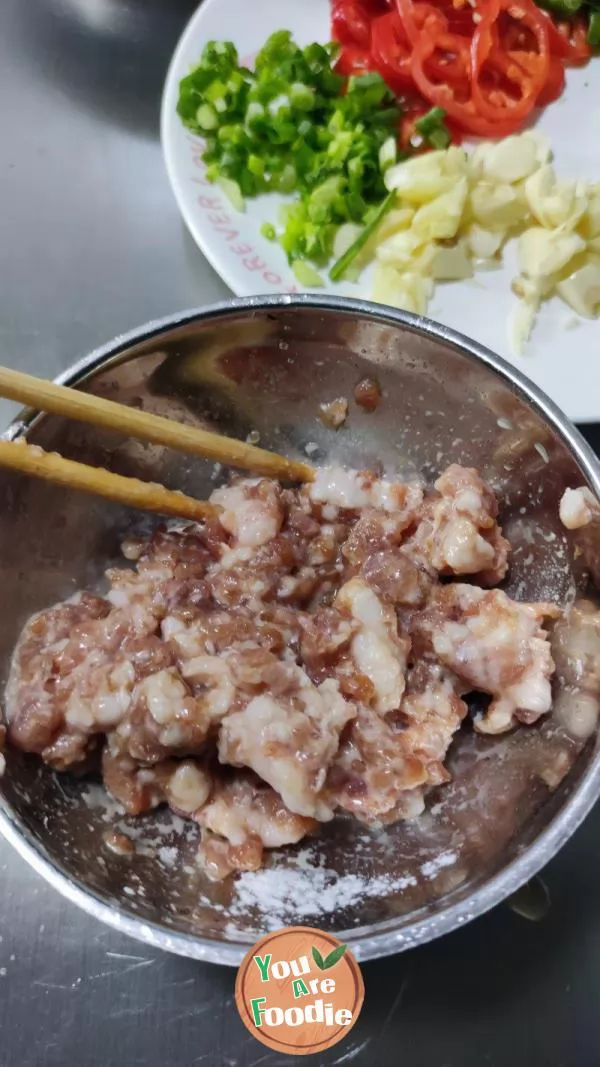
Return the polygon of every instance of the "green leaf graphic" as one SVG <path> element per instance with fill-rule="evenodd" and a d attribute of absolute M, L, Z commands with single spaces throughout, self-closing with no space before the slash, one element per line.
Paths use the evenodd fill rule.
<path fill-rule="evenodd" d="M 311 950 L 313 958 L 319 969 L 323 970 L 327 967 L 318 949 L 314 945 Z"/>
<path fill-rule="evenodd" d="M 334 949 L 324 960 L 322 969 L 326 970 L 332 968 L 343 956 L 347 948 L 347 944 L 341 944 Z"/>

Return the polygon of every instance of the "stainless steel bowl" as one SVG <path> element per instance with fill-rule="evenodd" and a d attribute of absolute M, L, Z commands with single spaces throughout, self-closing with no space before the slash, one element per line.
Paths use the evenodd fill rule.
<path fill-rule="evenodd" d="M 552 599 L 564 604 L 583 588 L 581 562 L 558 522 L 558 502 L 565 487 L 584 483 L 600 496 L 600 466 L 589 448 L 561 412 L 520 374 L 479 346 L 431 322 L 361 302 L 319 297 L 259 297 L 176 315 L 119 338 L 64 373 L 61 380 L 90 392 L 243 438 L 258 431 L 262 445 L 304 458 L 307 444 L 312 458 L 433 476 L 452 460 L 481 469 L 504 500 L 502 523 L 514 547 L 508 591 L 522 599 Z M 572 834 L 600 793 L 596 733 L 586 741 L 568 738 L 551 716 L 542 725 L 494 739 L 462 731 L 452 750 L 453 782 L 431 797 L 425 817 L 372 834 L 343 818 L 327 826 L 312 848 L 317 861 L 347 885 L 350 873 L 371 886 L 330 915 L 301 913 L 300 921 L 333 930 L 363 959 L 398 952 L 450 931 L 494 906 L 539 870 Z M 132 858 L 116 856 L 102 845 L 106 827 L 128 823 L 103 802 L 100 787 L 50 772 L 36 761 L 8 751 L 0 798 L 0 828 L 23 856 L 62 893 L 96 917 L 144 941 L 198 959 L 236 965 L 270 919 L 233 901 L 231 883 L 211 885 L 194 865 L 194 829 L 153 815 L 135 822 L 139 850 Z M 0 623 L 0 653 L 4 677 L 19 630 L 29 615 L 82 587 L 100 584 L 105 567 L 117 560 L 124 533 L 148 523 L 140 514 L 1 471 L 0 560 L 3 607 Z M 223 475 L 212 465 L 55 417 L 25 411 L 7 432 L 68 456 L 205 496 Z M 352 402 L 353 388 L 363 376 L 377 374 L 385 395 L 377 414 L 366 414 Z M 341 395 L 350 398 L 350 419 L 336 434 L 317 418 L 318 404 Z M 273 859 L 283 867 L 297 862 L 294 849 Z"/>

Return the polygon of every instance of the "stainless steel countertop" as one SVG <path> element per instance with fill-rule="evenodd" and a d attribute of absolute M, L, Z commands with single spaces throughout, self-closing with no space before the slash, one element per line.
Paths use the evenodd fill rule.
<path fill-rule="evenodd" d="M 0 327 L 2 362 L 50 377 L 95 346 L 148 319 L 226 297 L 228 293 L 186 233 L 167 184 L 158 141 L 158 106 L 166 66 L 180 30 L 195 5 L 187 0 L 2 0 L 0 7 L 0 94 L 3 126 L 0 155 Z M 547 918 L 531 924 L 503 907 L 443 941 L 402 956 L 365 965 L 366 999 L 362 1017 L 346 1042 L 310 1063 L 421 1067 L 589 1067 L 600 1061 L 600 967 L 600 867 L 597 844 L 600 814 L 597 810 L 544 874 L 553 901 Z M 268 1052 L 245 1031 L 233 1007 L 234 973 L 151 951 L 103 927 L 64 901 L 0 840 L 0 1067 L 194 1067 L 254 1067 L 307 1062 Z M 0 401 L 0 419 L 5 423 L 12 406 Z M 600 442 L 597 428 L 588 433 L 597 448 Z"/>

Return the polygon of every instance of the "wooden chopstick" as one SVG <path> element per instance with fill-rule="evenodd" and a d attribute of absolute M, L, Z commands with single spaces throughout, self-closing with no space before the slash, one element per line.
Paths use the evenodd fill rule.
<path fill-rule="evenodd" d="M 57 484 L 92 493 L 128 506 L 172 516 L 182 517 L 197 521 L 217 515 L 220 511 L 216 506 L 167 489 L 157 483 L 146 483 L 135 478 L 125 477 L 111 472 L 66 459 L 55 453 L 49 453 L 38 447 L 19 441 L 12 442 L 0 440 L 0 467 L 5 467 L 45 479 Z"/>
<path fill-rule="evenodd" d="M 0 396 L 26 404 L 36 409 L 103 427 L 130 436 L 216 461 L 228 466 L 238 467 L 272 477 L 296 481 L 313 481 L 314 469 L 310 464 L 288 459 L 282 456 L 228 437 L 182 424 L 170 419 L 133 408 L 14 370 L 0 367 Z"/>

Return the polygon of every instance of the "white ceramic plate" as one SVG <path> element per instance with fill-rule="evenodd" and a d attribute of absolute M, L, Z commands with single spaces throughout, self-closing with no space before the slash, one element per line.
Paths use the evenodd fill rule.
<path fill-rule="evenodd" d="M 275 219 L 279 197 L 267 196 L 248 202 L 244 214 L 235 211 L 221 190 L 206 181 L 199 140 L 183 127 L 176 113 L 179 81 L 199 57 L 207 40 L 233 40 L 243 60 L 253 56 L 273 31 L 284 28 L 291 30 L 299 44 L 329 40 L 329 0 L 205 0 L 189 23 L 176 50 L 167 77 L 163 99 L 161 123 L 163 149 L 169 177 L 184 220 L 206 257 L 237 296 L 298 291 L 298 286 L 281 249 L 259 235 L 262 222 Z M 438 286 L 429 308 L 428 316 L 468 335 L 514 363 L 531 378 L 576 421 L 600 421 L 600 322 L 577 319 L 559 299 L 543 306 L 524 357 L 515 357 L 510 350 L 506 329 L 515 303 L 509 284 L 516 271 L 513 250 L 508 248 L 502 270 L 479 274 L 471 281 Z M 600 57 L 583 69 L 569 71 L 566 93 L 542 113 L 538 126 L 552 139 L 557 172 L 565 177 L 600 180 Z M 368 275 L 358 283 L 330 284 L 332 293 L 369 298 L 370 290 Z"/>

